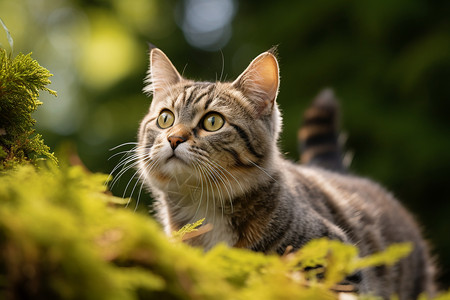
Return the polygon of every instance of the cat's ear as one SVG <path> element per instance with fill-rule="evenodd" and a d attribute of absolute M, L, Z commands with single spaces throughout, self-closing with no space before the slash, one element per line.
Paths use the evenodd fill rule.
<path fill-rule="evenodd" d="M 167 56 L 159 49 L 155 47 L 151 47 L 150 52 L 150 67 L 148 73 L 148 75 L 145 80 L 146 85 L 144 88 L 144 92 L 155 95 L 162 91 L 166 90 L 169 86 L 178 83 L 182 80 L 182 77 L 173 65 Z"/>
<path fill-rule="evenodd" d="M 233 86 L 241 91 L 255 106 L 257 113 L 261 114 L 272 111 L 277 96 L 279 85 L 279 69 L 277 60 L 274 54 L 269 51 L 261 54 L 253 60 L 244 72 L 233 82 Z"/>

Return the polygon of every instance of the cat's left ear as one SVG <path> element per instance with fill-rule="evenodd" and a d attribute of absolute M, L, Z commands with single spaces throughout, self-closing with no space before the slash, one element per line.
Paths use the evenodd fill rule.
<path fill-rule="evenodd" d="M 253 60 L 247 68 L 233 83 L 234 87 L 242 91 L 245 96 L 254 104 L 258 114 L 262 114 L 271 112 L 277 96 L 279 85 L 279 69 L 277 60 L 274 54 L 269 51 L 261 54 Z"/>
<path fill-rule="evenodd" d="M 155 47 L 151 46 L 150 53 L 150 66 L 147 77 L 144 83 L 148 84 L 144 87 L 144 92 L 155 95 L 162 91 L 166 90 L 169 86 L 178 83 L 183 80 L 182 77 L 162 50 Z"/>

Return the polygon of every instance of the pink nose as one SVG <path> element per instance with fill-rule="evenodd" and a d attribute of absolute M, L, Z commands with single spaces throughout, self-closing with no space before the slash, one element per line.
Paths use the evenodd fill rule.
<path fill-rule="evenodd" d="M 170 136 L 169 135 L 168 140 L 170 144 L 172 149 L 175 150 L 178 145 L 186 141 L 187 139 L 186 137 L 180 136 Z"/>

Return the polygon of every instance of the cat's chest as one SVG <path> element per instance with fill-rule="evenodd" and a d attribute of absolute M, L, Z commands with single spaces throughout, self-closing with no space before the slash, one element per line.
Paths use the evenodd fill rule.
<path fill-rule="evenodd" d="M 193 223 L 201 219 L 205 219 L 203 224 L 210 224 L 211 230 L 187 242 L 193 245 L 197 245 L 209 249 L 221 242 L 233 247 L 236 242 L 237 238 L 231 227 L 229 211 L 229 200 L 221 191 L 207 183 L 197 182 L 191 177 L 187 176 L 183 178 L 177 178 L 167 185 L 165 192 L 165 201 L 167 205 L 169 222 L 169 226 L 176 230 L 187 224 Z"/>

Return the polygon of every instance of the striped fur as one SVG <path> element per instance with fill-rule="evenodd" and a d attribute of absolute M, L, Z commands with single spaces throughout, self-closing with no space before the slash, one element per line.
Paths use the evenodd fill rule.
<path fill-rule="evenodd" d="M 301 153 L 300 160 L 302 164 L 316 166 L 331 170 L 340 171 L 345 171 L 346 167 L 344 163 L 341 151 L 341 146 L 339 142 L 339 130 L 338 126 L 339 120 L 339 113 L 338 104 L 331 89 L 325 89 L 317 96 L 310 107 L 305 111 L 304 116 L 303 123 L 298 132 L 299 148 Z"/>
<path fill-rule="evenodd" d="M 307 112 L 303 128 L 298 132 L 304 151 L 302 158 L 306 165 L 298 165 L 284 159 L 277 146 L 281 125 L 281 117 L 275 100 L 278 92 L 279 81 L 277 60 L 272 53 L 266 52 L 257 57 L 235 81 L 230 83 L 195 82 L 182 78 L 162 51 L 155 48 L 150 51 L 151 67 L 145 91 L 154 95 L 148 113 L 142 121 L 139 132 L 139 146 L 135 152 L 141 178 L 149 187 L 156 201 L 155 206 L 159 219 L 168 235 L 186 224 L 205 218 L 212 230 L 186 241 L 191 244 L 209 249 L 220 242 L 236 247 L 246 248 L 267 253 L 284 253 L 289 246 L 298 249 L 312 239 L 326 237 L 359 246 L 362 256 L 383 250 L 392 243 L 410 241 L 415 245 L 413 253 L 393 267 L 382 267 L 366 270 L 353 276 L 353 283 L 361 293 L 373 293 L 386 298 L 396 292 L 402 300 L 416 298 L 420 292 L 433 293 L 433 268 L 426 245 L 414 220 L 397 200 L 376 183 L 331 170 L 344 170 L 337 138 L 336 103 L 330 92 L 321 93 Z M 215 118 L 223 117 L 223 125 L 216 131 L 207 130 L 205 124 L 212 112 Z M 166 113 L 173 114 L 173 123 L 167 123 Z"/>

